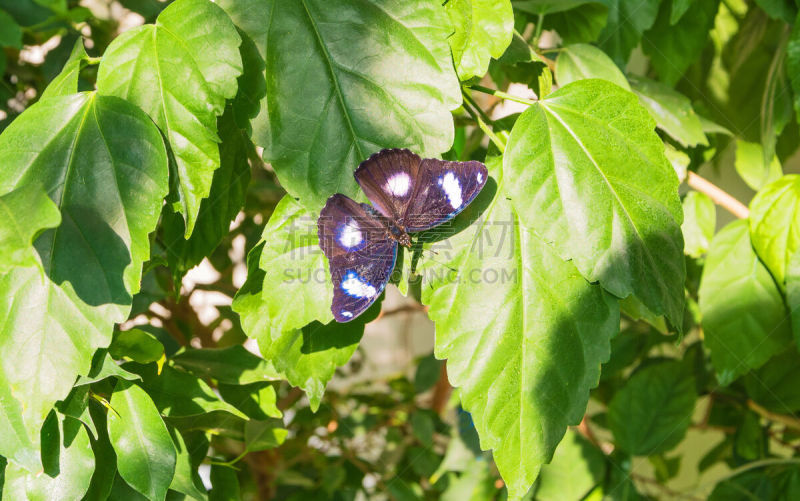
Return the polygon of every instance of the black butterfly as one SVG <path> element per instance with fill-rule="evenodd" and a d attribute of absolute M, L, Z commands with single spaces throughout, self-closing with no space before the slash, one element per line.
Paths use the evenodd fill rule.
<path fill-rule="evenodd" d="M 479 193 L 487 181 L 488 171 L 484 164 L 476 161 L 454 162 L 422 158 L 406 149 L 386 149 L 375 154 L 360 164 L 354 174 L 356 180 L 374 206 L 360 204 L 339 193 L 329 198 L 318 219 L 318 233 L 320 246 L 328 259 L 334 287 L 332 310 L 335 319 L 340 322 L 350 321 L 362 313 L 376 300 L 388 282 L 396 260 L 398 244 L 408 247 L 412 245 L 408 234 L 432 228 L 450 219 L 463 210 Z"/>

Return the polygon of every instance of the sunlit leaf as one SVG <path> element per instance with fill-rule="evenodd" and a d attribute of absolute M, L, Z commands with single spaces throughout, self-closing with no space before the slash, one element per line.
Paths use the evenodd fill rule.
<path fill-rule="evenodd" d="M 61 222 L 61 216 L 59 210 L 40 185 L 32 183 L 17 188 L 5 194 L 0 196 L 0 273 L 5 273 L 16 267 L 41 266 L 33 245 L 35 239 L 44 229 L 57 227 Z"/>
<path fill-rule="evenodd" d="M 585 44 L 575 44 L 563 48 L 558 57 L 556 67 L 555 77 L 560 86 L 564 86 L 574 81 L 589 78 L 597 78 L 607 80 L 629 91 L 631 87 L 624 75 L 611 59 L 601 50 L 591 45 Z"/>
<path fill-rule="evenodd" d="M 467 80 L 475 76 L 482 76 L 487 72 L 490 58 L 500 58 L 511 42 L 514 26 L 514 18 L 510 0 L 452 0 L 445 3 L 445 8 L 456 32 L 449 39 L 457 71 L 461 80 Z"/>
<path fill-rule="evenodd" d="M 780 287 L 784 285 L 787 267 L 792 256 L 800 246 L 800 175 L 793 174 L 784 176 L 764 187 L 753 199 L 750 204 L 750 237 L 755 251 L 775 278 Z"/>
<path fill-rule="evenodd" d="M 716 207 L 709 196 L 701 192 L 691 191 L 686 194 L 683 202 L 684 220 L 681 228 L 685 243 L 684 251 L 688 256 L 699 257 L 706 253 L 715 231 L 716 225 Z"/>

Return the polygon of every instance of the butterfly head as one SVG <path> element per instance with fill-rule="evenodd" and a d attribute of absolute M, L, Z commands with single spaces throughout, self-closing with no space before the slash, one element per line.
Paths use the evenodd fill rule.
<path fill-rule="evenodd" d="M 397 225 L 389 223 L 389 233 L 392 239 L 393 239 L 399 243 L 402 246 L 409 248 L 411 247 L 411 243 L 410 238 L 407 232 L 401 227 Z"/>

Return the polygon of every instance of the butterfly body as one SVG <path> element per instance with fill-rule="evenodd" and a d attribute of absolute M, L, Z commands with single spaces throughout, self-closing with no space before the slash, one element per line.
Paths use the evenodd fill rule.
<path fill-rule="evenodd" d="M 406 149 L 388 149 L 375 154 L 360 164 L 354 174 L 357 181 L 373 205 L 359 204 L 341 193 L 331 196 L 322 210 L 318 222 L 319 244 L 329 261 L 334 291 L 332 311 L 336 320 L 340 322 L 350 321 L 368 308 L 378 297 L 388 282 L 396 260 L 398 245 L 411 248 L 410 234 L 432 228 L 454 217 L 474 199 L 486 183 L 488 172 L 481 162 L 450 162 L 433 159 L 423 159 Z"/>

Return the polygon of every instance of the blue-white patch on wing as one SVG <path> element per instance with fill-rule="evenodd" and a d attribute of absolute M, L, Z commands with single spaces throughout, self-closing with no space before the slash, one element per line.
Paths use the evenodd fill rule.
<path fill-rule="evenodd" d="M 411 179 L 408 173 L 402 171 L 392 175 L 388 178 L 384 188 L 393 195 L 397 197 L 405 197 L 409 192 L 411 185 Z"/>
<path fill-rule="evenodd" d="M 345 274 L 341 283 L 341 289 L 348 295 L 355 298 L 371 298 L 376 296 L 378 292 L 376 288 L 368 282 L 361 278 L 356 272 L 351 270 Z"/>
<path fill-rule="evenodd" d="M 337 231 L 337 240 L 346 250 L 355 250 L 360 247 L 364 240 L 364 236 L 356 221 L 351 219 L 346 222 L 339 225 Z"/>
<path fill-rule="evenodd" d="M 353 318 L 353 313 L 347 310 L 341 310 L 340 314 L 341 316 L 346 318 L 349 319 Z"/>
<path fill-rule="evenodd" d="M 444 176 L 440 176 L 438 180 L 438 184 L 446 194 L 448 201 L 453 209 L 456 210 L 460 208 L 463 204 L 462 189 L 459 181 L 453 172 L 448 171 Z"/>

